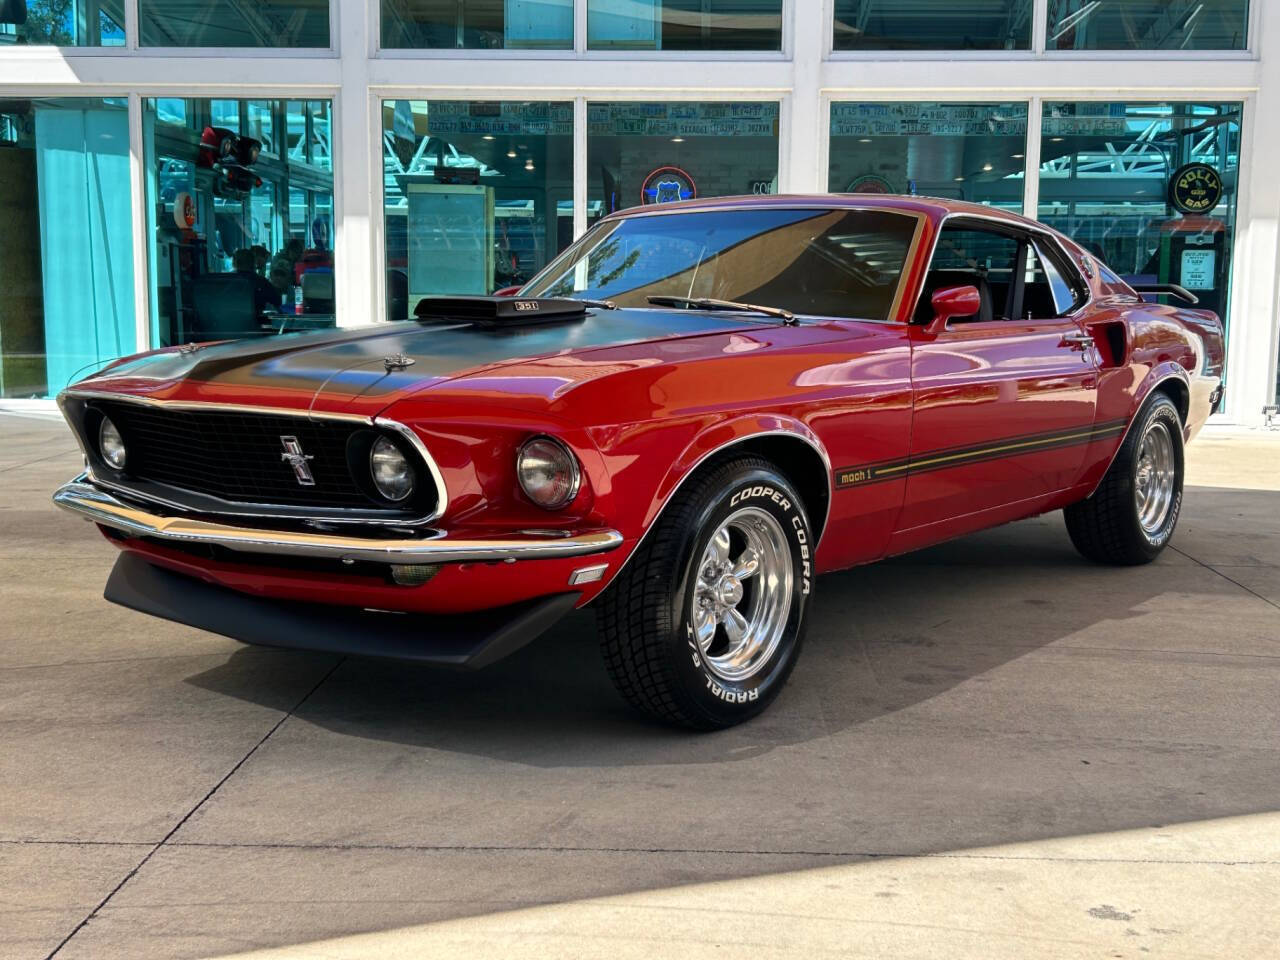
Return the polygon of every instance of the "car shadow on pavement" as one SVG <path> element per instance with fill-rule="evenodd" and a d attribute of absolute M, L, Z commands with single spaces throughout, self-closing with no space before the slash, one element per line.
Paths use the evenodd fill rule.
<path fill-rule="evenodd" d="M 785 692 L 764 715 L 745 725 L 710 735 L 693 735 L 649 722 L 632 711 L 612 689 L 601 660 L 592 612 L 579 610 L 524 650 L 476 674 L 452 672 L 410 663 L 348 658 L 298 712 L 300 718 L 344 735 L 475 755 L 542 767 L 618 766 L 738 761 L 755 757 L 781 746 L 813 740 L 913 707 L 1074 633 L 1141 615 L 1143 605 L 1168 587 L 1159 569 L 1179 561 L 1175 556 L 1138 571 L 1117 571 L 1088 565 L 1074 553 L 1058 521 L 1056 538 L 1034 526 L 1052 522 L 1044 519 L 991 531 L 894 560 L 818 578 L 805 650 Z M 227 663 L 191 677 L 188 682 L 230 696 L 277 706 L 269 691 L 252 682 L 246 659 L 298 655 L 247 647 L 237 651 Z M 1089 591 L 1090 603 L 1076 602 L 1080 590 Z"/>

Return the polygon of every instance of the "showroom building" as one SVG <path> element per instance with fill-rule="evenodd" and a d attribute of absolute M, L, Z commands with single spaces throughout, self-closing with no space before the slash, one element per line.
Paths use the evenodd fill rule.
<path fill-rule="evenodd" d="M 484 293 L 522 283 L 603 214 L 636 204 L 743 193 L 890 192 L 961 198 L 1026 213 L 1068 233 L 1126 277 L 1185 285 L 1228 321 L 1228 382 L 1223 420 L 1254 425 L 1276 401 L 1280 236 L 1280 4 L 1235 0 L 0 0 L 0 401 L 39 403 L 97 364 L 136 350 L 206 339 L 403 318 L 423 293 Z"/>

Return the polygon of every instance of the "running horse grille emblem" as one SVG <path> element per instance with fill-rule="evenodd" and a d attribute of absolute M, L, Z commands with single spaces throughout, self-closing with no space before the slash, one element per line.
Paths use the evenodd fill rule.
<path fill-rule="evenodd" d="M 308 462 L 315 458 L 311 455 L 305 454 L 299 441 L 295 436 L 280 436 L 284 451 L 281 455 L 281 460 L 291 466 L 298 484 L 304 486 L 315 486 L 315 481 Z"/>

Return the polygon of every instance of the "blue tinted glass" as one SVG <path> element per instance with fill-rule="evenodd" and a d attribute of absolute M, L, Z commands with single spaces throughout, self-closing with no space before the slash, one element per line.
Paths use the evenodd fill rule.
<path fill-rule="evenodd" d="M 142 46 L 169 47 L 326 48 L 330 46 L 329 25 L 329 0 L 256 0 L 250 4 L 237 0 L 138 0 L 140 42 Z"/>
<path fill-rule="evenodd" d="M 588 218 L 591 222 L 602 214 L 631 206 L 715 196 L 775 193 L 778 164 L 778 103 L 765 102 L 625 102 L 588 104 Z"/>
<path fill-rule="evenodd" d="M 0 0 L 0 48 L 10 44 L 27 45 L 84 46 L 123 46 L 125 42 L 123 23 L 124 13 L 123 6 L 100 4 L 99 0 Z"/>
<path fill-rule="evenodd" d="M 831 106 L 829 184 L 830 192 L 917 194 L 973 201 L 1021 212 L 1023 202 L 1027 113 L 1026 102 L 976 104 L 916 102 L 835 102 Z"/>
<path fill-rule="evenodd" d="M 1247 41 L 1248 0 L 1197 0 L 1193 2 L 1166 0 L 1113 0 L 1085 2 L 1078 0 L 1048 0 L 1046 48 L 1050 50 L 1096 49 L 1177 50 L 1212 49 L 1244 49 Z"/>
<path fill-rule="evenodd" d="M 1051 102 L 1044 105 L 1038 218 L 1068 235 L 1122 277 L 1133 282 L 1182 284 L 1227 322 L 1239 174 L 1241 103 L 1197 103 Z M 1178 188 L 1179 183 L 1206 183 L 1213 185 L 1205 209 L 1194 210 L 1187 201 L 1201 201 Z"/>
<path fill-rule="evenodd" d="M 836 50 L 1024 50 L 1030 47 L 1033 0 L 913 0 L 909 4 L 897 0 L 835 0 L 833 45 Z"/>
<path fill-rule="evenodd" d="M 573 106 L 570 102 L 384 100 L 382 112 L 388 319 L 405 319 L 420 297 L 432 294 L 488 294 L 498 289 L 524 284 L 571 241 L 573 228 L 572 189 Z"/>
<path fill-rule="evenodd" d="M 0 101 L 0 257 L 5 281 L 0 286 L 0 396 L 26 398 L 53 395 L 73 380 L 137 349 L 133 291 L 132 218 L 127 109 L 110 101 L 87 98 Z"/>
<path fill-rule="evenodd" d="M 381 44 L 382 48 L 527 49 L 573 49 L 573 5 L 572 0 L 381 0 Z"/>
<path fill-rule="evenodd" d="M 183 101 L 148 99 L 144 101 L 151 277 L 152 338 L 157 347 L 204 340 L 255 337 L 285 331 L 335 326 L 332 214 L 332 176 L 327 149 L 321 163 L 308 159 L 304 134 L 308 116 L 328 116 L 329 101 L 309 101 L 310 115 L 299 102 L 191 99 Z M 247 134 L 261 139 L 265 150 L 255 157 L 244 139 L 215 134 L 208 126 L 237 130 L 240 116 L 247 117 Z M 287 131 L 297 143 L 278 156 L 277 131 Z M 183 124 L 164 122 L 173 117 L 186 118 Z"/>
<path fill-rule="evenodd" d="M 781 50 L 782 0 L 654 0 L 638 3 L 633 0 L 588 0 L 588 47 L 593 49 L 680 50 Z"/>

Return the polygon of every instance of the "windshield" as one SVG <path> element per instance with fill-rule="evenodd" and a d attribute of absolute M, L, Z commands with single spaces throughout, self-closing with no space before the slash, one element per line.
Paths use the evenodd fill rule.
<path fill-rule="evenodd" d="M 624 307 L 646 307 L 651 296 L 719 299 L 776 307 L 803 315 L 889 320 L 903 278 L 904 266 L 919 222 L 915 215 L 882 210 L 756 208 L 636 216 L 608 222 L 591 231 L 520 292 L 524 297 L 569 297 L 611 300 Z"/>

